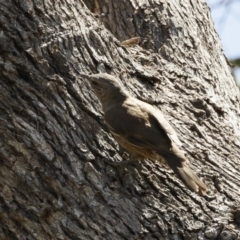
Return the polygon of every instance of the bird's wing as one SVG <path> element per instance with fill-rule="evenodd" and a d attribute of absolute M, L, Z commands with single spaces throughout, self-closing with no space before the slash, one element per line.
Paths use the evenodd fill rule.
<path fill-rule="evenodd" d="M 151 112 L 152 109 L 148 109 L 143 105 L 131 100 L 130 103 L 123 104 L 116 106 L 105 113 L 105 120 L 109 128 L 114 135 L 126 140 L 131 144 L 133 144 L 137 147 L 143 147 L 150 150 L 159 149 L 161 148 L 166 149 L 170 149 L 172 145 L 172 141 L 169 136 L 171 132 L 171 126 L 167 123 L 163 125 L 164 117 L 160 125 L 161 119 L 157 119 Z M 169 130 L 166 128 L 169 127 Z"/>
<path fill-rule="evenodd" d="M 142 102 L 141 106 L 142 110 L 142 111 L 146 111 L 148 113 L 151 124 L 155 126 L 157 129 L 157 127 L 166 133 L 168 136 L 176 145 L 181 146 L 182 144 L 178 138 L 176 133 L 172 126 L 169 123 L 164 117 L 162 113 L 159 109 L 155 108 L 152 106 L 146 103 Z"/>

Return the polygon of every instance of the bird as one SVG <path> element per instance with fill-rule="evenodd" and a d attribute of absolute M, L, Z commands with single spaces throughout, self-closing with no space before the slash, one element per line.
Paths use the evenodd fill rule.
<path fill-rule="evenodd" d="M 206 194 L 207 188 L 203 181 L 195 174 L 188 164 L 188 161 L 183 152 L 179 147 L 181 144 L 174 129 L 166 119 L 161 111 L 155 107 L 130 95 L 117 77 L 106 73 L 88 74 L 83 74 L 82 72 L 81 76 L 88 80 L 97 97 L 101 103 L 104 114 L 104 119 L 108 128 L 120 145 L 130 153 L 136 156 L 153 160 L 157 160 L 169 166 L 188 189 L 202 196 Z"/>

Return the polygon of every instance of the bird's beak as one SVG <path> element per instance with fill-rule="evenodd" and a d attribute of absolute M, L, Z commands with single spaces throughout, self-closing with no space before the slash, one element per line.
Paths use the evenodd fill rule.
<path fill-rule="evenodd" d="M 98 78 L 97 74 L 87 75 L 89 74 L 80 74 L 80 76 L 88 80 L 88 81 L 91 85 L 94 84 L 98 83 L 99 81 L 99 76 Z"/>
<path fill-rule="evenodd" d="M 98 88 L 100 87 L 99 80 L 99 78 L 94 74 L 90 75 L 86 74 L 81 74 L 79 75 L 85 79 L 87 79 L 91 86 L 95 92 L 99 90 Z"/>
<path fill-rule="evenodd" d="M 91 75 L 80 73 L 79 75 L 84 78 L 88 80 L 89 81 L 93 80 L 92 79 Z"/>

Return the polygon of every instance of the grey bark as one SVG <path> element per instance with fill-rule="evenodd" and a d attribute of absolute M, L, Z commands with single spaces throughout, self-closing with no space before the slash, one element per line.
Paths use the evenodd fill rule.
<path fill-rule="evenodd" d="M 214 29 L 208 7 L 204 1 L 139 1 L 96 1 L 84 1 L 64 0 L 60 1 L 38 0 L 22 1 L 0 1 L 0 140 L 0 239 L 187 239 L 240 239 L 239 197 L 240 179 L 239 175 L 240 131 L 239 90 L 233 80 L 218 37 Z M 78 73 L 94 73 L 105 71 L 120 78 L 122 82 L 132 95 L 151 103 L 162 110 L 175 129 L 193 169 L 207 183 L 209 190 L 207 196 L 200 197 L 186 189 L 173 173 L 156 162 L 144 160 L 113 166 L 112 162 L 125 160 L 128 156 L 118 145 L 104 124 L 100 104 L 87 81 L 80 77 Z M 140 37 L 140 44 L 123 48 L 119 42 L 134 37 Z"/>

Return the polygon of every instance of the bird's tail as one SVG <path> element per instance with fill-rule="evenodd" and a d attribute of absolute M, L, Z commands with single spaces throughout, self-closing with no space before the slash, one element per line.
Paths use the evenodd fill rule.
<path fill-rule="evenodd" d="M 183 182 L 189 189 L 199 194 L 200 195 L 205 195 L 207 190 L 206 186 L 203 182 L 193 171 L 187 164 L 187 163 L 186 159 L 184 155 L 178 148 L 174 147 L 168 152 L 161 155 L 163 155 L 166 162 L 169 166 L 175 173 Z"/>

